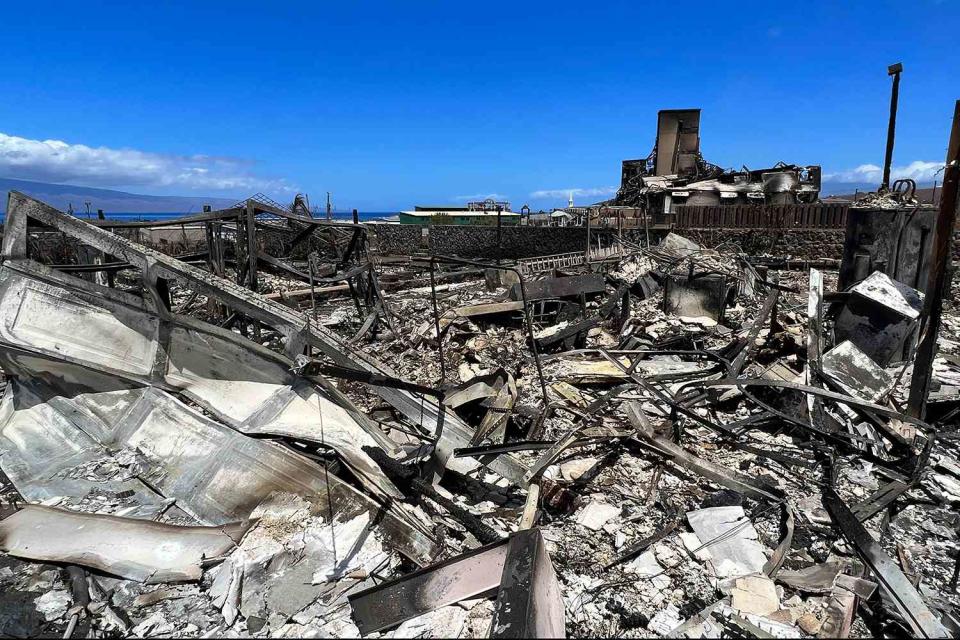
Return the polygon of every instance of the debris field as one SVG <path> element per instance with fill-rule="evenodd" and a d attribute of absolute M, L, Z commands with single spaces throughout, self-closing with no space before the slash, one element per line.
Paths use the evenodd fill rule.
<path fill-rule="evenodd" d="M 197 235 L 197 245 L 173 251 L 150 241 L 150 224 L 79 220 L 22 194 L 11 192 L 0 264 L 0 360 L 5 380 L 0 419 L 0 634 L 13 637 L 778 637 L 958 636 L 960 461 L 960 319 L 956 285 L 943 299 L 935 356 L 923 370 L 931 291 L 906 285 L 880 266 L 840 284 L 844 270 L 748 257 L 734 246 L 704 247 L 672 232 L 650 247 L 620 238 L 617 251 L 482 263 L 450 256 L 380 256 L 364 225 L 326 222 L 259 197 L 169 223 Z M 919 411 L 910 390 L 925 384 Z"/>

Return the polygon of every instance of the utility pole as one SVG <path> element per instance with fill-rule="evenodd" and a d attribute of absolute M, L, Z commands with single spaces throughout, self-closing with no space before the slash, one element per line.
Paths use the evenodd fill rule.
<path fill-rule="evenodd" d="M 327 221 L 332 220 L 332 211 L 331 196 L 331 192 L 326 192 L 327 199 L 326 200 L 326 217 Z"/>
<path fill-rule="evenodd" d="M 908 414 L 923 420 L 925 413 L 940 326 L 943 297 L 949 294 L 951 271 L 950 267 L 960 179 L 960 100 L 957 99 L 944 171 L 939 210 L 937 218 L 933 243 L 933 253 L 921 320 L 920 340 L 915 358 L 908 405 Z"/>
<path fill-rule="evenodd" d="M 879 190 L 884 192 L 889 190 L 890 182 L 890 174 L 894 144 L 900 77 L 903 68 L 902 63 L 898 63 L 888 66 L 888 76 L 893 76 L 893 81 L 891 95 L 890 109 L 885 158 L 882 183 Z"/>

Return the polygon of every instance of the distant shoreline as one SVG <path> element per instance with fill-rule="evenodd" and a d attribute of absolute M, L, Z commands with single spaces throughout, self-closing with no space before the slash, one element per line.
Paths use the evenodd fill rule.
<path fill-rule="evenodd" d="M 162 221 L 199 214 L 199 212 L 193 211 L 188 213 L 180 212 L 104 212 L 105 219 L 121 222 L 154 221 Z M 359 212 L 358 217 L 361 222 L 365 222 L 394 219 L 398 220 L 399 212 Z M 338 222 L 352 222 L 352 213 L 342 212 L 334 212 L 332 220 Z M 97 213 L 92 213 L 88 215 L 84 212 L 76 212 L 72 215 L 83 220 L 97 220 Z M 5 212 L 0 212 L 0 222 L 5 221 Z M 317 217 L 318 220 L 325 220 L 325 217 Z"/>

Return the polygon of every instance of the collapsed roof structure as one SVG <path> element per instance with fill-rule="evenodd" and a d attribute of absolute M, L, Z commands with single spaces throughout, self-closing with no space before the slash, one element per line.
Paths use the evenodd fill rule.
<path fill-rule="evenodd" d="M 656 140 L 652 152 L 646 158 L 623 161 L 620 187 L 615 198 L 605 204 L 613 206 L 640 207 L 652 213 L 671 213 L 675 205 L 791 204 L 815 202 L 819 197 L 821 169 L 818 165 L 803 166 L 781 163 L 769 168 L 752 170 L 744 168 L 739 171 L 724 169 L 705 160 L 700 151 L 700 109 L 659 110 Z"/>

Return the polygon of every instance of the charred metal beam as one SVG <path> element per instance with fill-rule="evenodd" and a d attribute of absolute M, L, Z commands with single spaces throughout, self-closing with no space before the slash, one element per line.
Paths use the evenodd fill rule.
<path fill-rule="evenodd" d="M 923 638 L 947 638 L 951 635 L 924 602 L 920 594 L 898 566 L 882 549 L 847 506 L 833 488 L 828 486 L 823 491 L 823 503 L 847 539 L 868 566 L 914 633 Z"/>
<path fill-rule="evenodd" d="M 354 619 L 361 634 L 365 635 L 393 627 L 405 621 L 434 610 L 467 599 L 493 594 L 500 584 L 508 549 L 508 538 L 500 541 L 348 596 Z"/>
<path fill-rule="evenodd" d="M 502 444 L 484 445 L 480 446 L 459 448 L 454 450 L 454 457 L 477 457 L 491 455 L 496 455 L 521 451 L 530 451 L 547 449 L 554 445 L 554 441 L 534 440 L 526 440 Z"/>
<path fill-rule="evenodd" d="M 941 320 L 943 297 L 949 295 L 951 274 L 950 264 L 954 243 L 953 239 L 958 205 L 958 187 L 960 183 L 960 99 L 955 103 L 955 109 L 944 173 L 940 204 L 934 239 L 934 257 L 932 261 L 923 308 L 924 326 L 915 361 L 909 399 L 908 412 L 915 417 L 924 418 L 927 398 L 933 373 L 932 368 L 936 352 Z"/>
<path fill-rule="evenodd" d="M 555 571 L 542 536 L 537 529 L 520 530 L 510 538 L 489 634 L 490 638 L 565 638 L 565 609 Z"/>
<path fill-rule="evenodd" d="M 680 467 L 694 472 L 714 482 L 755 499 L 771 502 L 779 502 L 784 498 L 777 489 L 762 485 L 755 479 L 698 457 L 677 444 L 655 434 L 638 402 L 631 402 L 626 404 L 626 411 L 628 418 L 640 437 L 656 451 L 675 462 Z"/>

